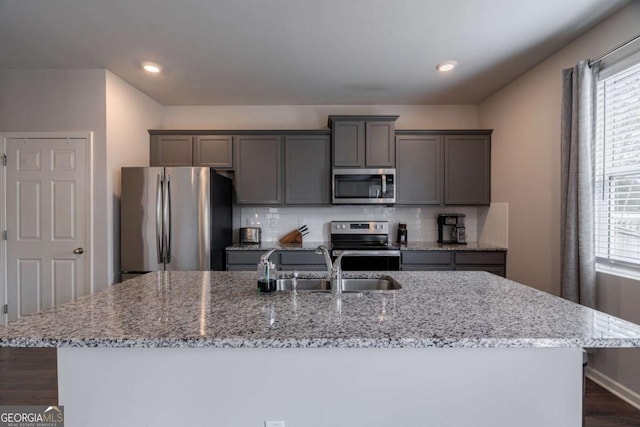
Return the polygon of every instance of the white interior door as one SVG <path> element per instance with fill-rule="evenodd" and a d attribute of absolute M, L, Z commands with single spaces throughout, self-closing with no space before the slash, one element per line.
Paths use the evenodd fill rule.
<path fill-rule="evenodd" d="M 4 138 L 7 158 L 6 171 L 6 226 L 7 232 L 6 253 L 8 321 L 62 303 L 88 292 L 88 253 L 87 234 L 88 211 L 87 206 L 88 188 L 87 165 L 88 137 L 60 138 L 56 137 L 16 138 Z"/>

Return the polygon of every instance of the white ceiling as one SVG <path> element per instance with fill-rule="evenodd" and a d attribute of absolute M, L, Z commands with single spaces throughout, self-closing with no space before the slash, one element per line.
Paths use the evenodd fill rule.
<path fill-rule="evenodd" d="M 164 105 L 213 105 L 462 104 L 479 102 L 627 3 L 617 0 L 192 0 L 0 0 L 0 68 L 106 68 Z M 140 63 L 146 60 L 157 62 L 165 68 L 161 76 L 149 76 L 140 69 Z M 435 64 L 448 59 L 458 60 L 459 67 L 448 75 L 435 72 Z"/>

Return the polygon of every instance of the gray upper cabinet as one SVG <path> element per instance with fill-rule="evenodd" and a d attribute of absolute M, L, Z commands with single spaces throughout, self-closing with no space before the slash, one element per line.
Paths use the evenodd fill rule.
<path fill-rule="evenodd" d="M 188 135 L 154 135 L 151 137 L 150 154 L 150 166 L 193 166 L 193 149 L 192 145 L 193 137 Z"/>
<path fill-rule="evenodd" d="M 403 135 L 396 138 L 396 172 L 397 204 L 416 205 L 440 205 L 442 201 L 443 155 L 443 136 L 435 135 Z"/>
<path fill-rule="evenodd" d="M 285 170 L 284 174 L 285 186 L 285 205 L 316 205 L 330 204 L 330 138 L 326 134 L 316 136 L 285 136 Z"/>
<path fill-rule="evenodd" d="M 152 135 L 150 149 L 150 166 L 204 166 L 224 170 L 233 169 L 233 136 L 223 135 Z"/>
<path fill-rule="evenodd" d="M 336 122 L 333 126 L 333 166 L 338 167 L 365 167 L 365 122 L 361 121 L 342 121 Z"/>
<path fill-rule="evenodd" d="M 281 137 L 276 135 L 242 135 L 235 138 L 235 156 L 236 160 L 235 179 L 236 203 L 241 204 L 282 204 L 281 144 Z"/>
<path fill-rule="evenodd" d="M 329 126 L 332 130 L 333 160 L 333 167 L 395 167 L 395 121 L 399 116 L 329 116 Z"/>
<path fill-rule="evenodd" d="M 232 136 L 222 135 L 212 135 L 208 136 L 196 136 L 194 142 L 194 166 L 203 166 L 223 170 L 233 169 L 233 140 Z"/>
<path fill-rule="evenodd" d="M 491 201 L 491 148 L 490 135 L 445 135 L 444 140 L 444 205 L 488 205 Z"/>
<path fill-rule="evenodd" d="M 369 167 L 396 167 L 395 150 L 395 125 L 393 121 L 368 121 L 366 123 L 365 166 Z"/>

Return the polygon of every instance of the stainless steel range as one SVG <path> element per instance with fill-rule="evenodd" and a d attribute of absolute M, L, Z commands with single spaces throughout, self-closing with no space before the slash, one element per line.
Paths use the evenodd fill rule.
<path fill-rule="evenodd" d="M 399 247 L 390 243 L 389 236 L 389 221 L 331 221 L 331 235 L 332 256 L 337 257 L 341 251 L 349 250 L 368 251 L 386 251 L 385 256 L 344 256 L 342 262 L 342 271 L 363 271 L 367 270 L 380 271 L 396 271 L 400 269 L 400 252 Z"/>

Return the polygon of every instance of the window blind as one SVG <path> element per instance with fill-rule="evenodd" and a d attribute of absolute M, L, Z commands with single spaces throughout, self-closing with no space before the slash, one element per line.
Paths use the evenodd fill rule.
<path fill-rule="evenodd" d="M 640 63 L 600 80 L 597 84 L 595 146 L 596 242 L 596 256 L 600 263 L 629 266 L 640 268 Z"/>

